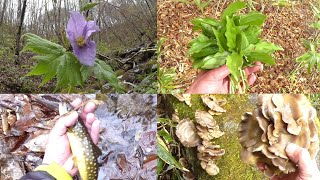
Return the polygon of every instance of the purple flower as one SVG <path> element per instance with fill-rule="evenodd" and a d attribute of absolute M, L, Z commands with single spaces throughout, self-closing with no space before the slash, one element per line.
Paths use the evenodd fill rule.
<path fill-rule="evenodd" d="M 96 50 L 96 45 L 94 41 L 89 41 L 88 39 L 91 34 L 97 31 L 100 31 L 99 28 L 94 21 L 86 21 L 83 15 L 78 12 L 72 11 L 74 12 L 70 12 L 70 18 L 68 22 L 66 31 L 67 33 L 67 37 L 69 40 L 73 49 L 75 56 L 79 59 L 80 63 L 85 64 L 83 65 L 93 66 L 95 62 Z"/>

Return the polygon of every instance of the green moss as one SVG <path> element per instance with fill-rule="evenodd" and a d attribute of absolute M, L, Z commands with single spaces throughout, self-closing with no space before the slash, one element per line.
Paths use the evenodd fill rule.
<path fill-rule="evenodd" d="M 220 169 L 220 173 L 215 176 L 210 176 L 200 167 L 199 162 L 196 157 L 196 148 L 187 148 L 186 152 L 187 158 L 192 165 L 192 170 L 193 172 L 199 180 L 203 179 L 214 179 L 221 180 L 230 179 L 249 180 L 264 179 L 263 175 L 256 167 L 248 165 L 242 162 L 239 155 L 241 148 L 238 138 L 238 126 L 241 120 L 241 116 L 244 112 L 251 111 L 255 106 L 256 99 L 255 96 L 239 95 L 216 95 L 217 98 L 224 98 L 227 100 L 227 104 L 223 107 L 228 111 L 221 115 L 213 117 L 218 123 L 221 130 L 225 132 L 225 135 L 219 138 L 214 140 L 214 144 L 219 144 L 226 152 L 224 156 L 217 160 L 217 164 Z M 196 110 L 209 110 L 203 103 L 199 95 L 192 95 L 191 101 L 192 105 L 191 107 L 188 106 L 183 102 L 178 101 L 176 98 L 172 97 L 173 108 L 177 109 L 180 119 L 188 118 L 194 121 L 194 114 Z"/>

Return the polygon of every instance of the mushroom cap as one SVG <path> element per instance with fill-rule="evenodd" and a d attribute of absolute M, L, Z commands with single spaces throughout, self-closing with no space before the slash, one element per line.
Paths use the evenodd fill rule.
<path fill-rule="evenodd" d="M 204 127 L 213 128 L 218 125 L 217 124 L 216 122 L 213 118 L 212 115 L 205 111 L 197 110 L 196 109 L 195 115 L 195 119 L 197 123 Z"/>
<path fill-rule="evenodd" d="M 204 94 L 200 96 L 204 104 L 206 104 L 210 109 L 211 110 L 218 112 L 225 112 L 227 111 L 220 106 L 223 106 L 226 102 L 226 100 L 222 99 L 224 100 L 217 100 L 214 95 L 206 94 Z"/>
<path fill-rule="evenodd" d="M 285 150 L 288 143 L 294 143 L 308 150 L 312 158 L 315 157 L 319 149 L 319 141 L 316 124 L 315 125 L 316 116 L 316 112 L 308 100 L 304 95 L 284 94 L 265 94 L 260 96 L 259 94 L 257 106 L 252 113 L 248 112 L 243 115 L 239 128 L 240 142 L 243 148 L 240 156 L 243 161 L 249 164 L 255 164 L 258 162 L 262 162 L 266 164 L 268 169 L 265 173 L 266 176 L 270 177 L 276 174 L 287 174 L 296 171 L 296 166 L 287 156 Z"/>
<path fill-rule="evenodd" d="M 191 120 L 187 119 L 183 119 L 185 120 L 180 121 L 177 126 L 176 129 L 176 134 L 182 144 L 186 147 L 194 147 L 200 144 L 201 139 L 197 133 L 196 128 L 194 124 Z"/>

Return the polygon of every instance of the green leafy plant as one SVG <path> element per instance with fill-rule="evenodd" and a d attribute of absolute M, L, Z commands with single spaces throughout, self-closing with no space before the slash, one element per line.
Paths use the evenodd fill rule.
<path fill-rule="evenodd" d="M 278 50 L 283 50 L 283 48 L 272 43 L 261 40 L 259 37 L 262 31 L 261 27 L 266 19 L 266 16 L 259 12 L 252 11 L 247 14 L 242 14 L 236 15 L 237 12 L 246 7 L 246 3 L 238 1 L 235 2 L 230 4 L 223 12 L 220 20 L 209 18 L 199 18 L 192 20 L 194 26 L 194 30 L 201 30 L 202 32 L 198 37 L 190 42 L 190 46 L 189 53 L 193 61 L 193 67 L 199 69 L 205 70 L 218 68 L 219 67 L 225 65 L 229 68 L 231 75 L 229 76 L 230 80 L 230 93 L 234 93 L 237 91 L 241 91 L 243 86 L 247 91 L 247 78 L 244 71 L 244 68 L 251 66 L 257 61 L 270 65 L 274 65 L 275 61 L 271 54 Z"/>
<path fill-rule="evenodd" d="M 105 63 L 104 61 L 96 59 L 94 66 L 86 66 L 81 64 L 72 52 L 67 51 L 64 47 L 58 44 L 52 42 L 30 33 L 26 33 L 23 37 L 25 38 L 27 42 L 22 51 L 30 51 L 38 55 L 32 57 L 38 62 L 26 76 L 41 76 L 43 77 L 42 81 L 39 86 L 41 86 L 56 77 L 57 82 L 55 92 L 66 88 L 68 92 L 72 92 L 76 86 L 83 86 L 88 77 L 93 73 L 97 79 L 101 82 L 107 81 L 114 87 L 116 91 L 121 92 L 125 92 L 125 90 L 118 80 L 117 77 L 113 71 L 112 67 Z"/>
<path fill-rule="evenodd" d="M 291 72 L 291 78 L 292 80 L 295 79 L 295 75 L 297 71 L 305 67 L 307 67 L 307 73 L 311 74 L 311 72 L 315 65 L 316 66 L 315 70 L 320 70 L 320 53 L 317 52 L 318 44 L 319 46 L 319 41 L 318 37 L 320 32 L 318 31 L 315 38 L 307 40 L 304 39 L 302 40 L 305 47 L 307 51 L 306 53 L 296 58 L 296 62 L 298 62 L 299 63 L 295 69 Z M 320 20 L 319 22 L 320 16 L 320 11 L 314 4 L 310 3 L 310 5 L 313 11 L 314 15 L 317 19 L 318 21 L 311 24 L 311 27 L 316 28 L 314 29 L 320 30 Z"/>
<path fill-rule="evenodd" d="M 176 79 L 176 75 L 175 68 L 161 68 L 158 63 L 157 79 L 158 85 L 158 93 L 166 94 L 167 93 L 180 93 L 180 90 L 176 89 L 179 87 L 173 83 Z M 161 55 L 161 50 L 162 46 L 165 41 L 165 38 L 161 38 L 158 42 L 157 47 L 157 52 L 156 50 L 157 55 L 157 59 L 159 62 Z"/>

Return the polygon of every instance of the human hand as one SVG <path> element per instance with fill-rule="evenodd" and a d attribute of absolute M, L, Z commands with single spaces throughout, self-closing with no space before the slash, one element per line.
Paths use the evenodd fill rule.
<path fill-rule="evenodd" d="M 77 122 L 78 116 L 78 112 L 73 112 L 68 115 L 60 118 L 56 123 L 50 133 L 43 160 L 43 164 L 49 164 L 55 162 L 63 168 L 72 176 L 73 176 L 77 173 L 78 169 L 74 166 L 74 162 L 72 158 L 72 152 L 71 152 L 69 140 L 66 134 L 68 127 L 72 127 Z M 86 127 L 94 143 L 97 144 L 99 136 L 100 121 L 96 120 L 93 113 L 96 107 L 96 105 L 92 102 L 88 102 L 83 109 L 80 115 L 81 119 L 83 120 Z M 70 104 L 74 107 L 78 107 L 81 103 L 81 99 L 76 99 Z"/>
<path fill-rule="evenodd" d="M 218 68 L 208 71 L 204 71 L 200 73 L 190 87 L 186 92 L 188 94 L 226 94 L 230 93 L 229 90 L 230 81 L 228 76 L 230 75 L 230 72 L 226 65 L 225 65 Z M 256 75 L 253 73 L 263 69 L 263 65 L 262 64 L 257 62 L 255 65 L 256 66 L 245 68 L 245 72 L 248 77 L 248 84 L 251 85 L 256 81 Z"/>
<path fill-rule="evenodd" d="M 288 144 L 285 150 L 287 155 L 290 159 L 290 160 L 294 162 L 298 167 L 297 171 L 292 173 L 279 176 L 275 176 L 270 179 L 273 180 L 314 180 L 319 179 L 320 175 L 320 172 L 314 159 L 311 159 L 309 152 L 305 149 L 295 144 L 289 143 L 291 144 Z M 265 164 L 261 163 L 262 164 L 257 164 L 258 168 L 262 171 L 263 171 L 267 168 Z"/>

